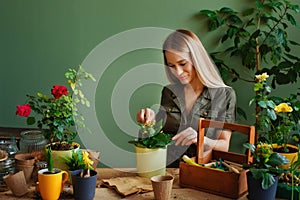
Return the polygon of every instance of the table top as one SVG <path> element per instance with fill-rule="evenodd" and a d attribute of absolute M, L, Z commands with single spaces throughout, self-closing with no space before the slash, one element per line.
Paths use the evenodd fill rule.
<path fill-rule="evenodd" d="M 118 177 L 125 177 L 136 176 L 134 169 L 120 168 L 97 168 L 98 176 L 97 185 L 95 195 L 95 200 L 102 199 L 117 200 L 117 199 L 140 200 L 153 200 L 154 196 L 153 192 L 142 193 L 134 194 L 125 197 L 116 192 L 114 189 L 103 186 L 102 179 L 106 179 Z M 171 199 L 182 200 L 228 200 L 228 198 L 223 197 L 192 189 L 188 188 L 181 188 L 179 185 L 179 168 L 167 168 L 167 174 L 174 176 L 173 186 Z M 35 191 L 35 187 L 30 185 L 29 192 L 25 195 L 21 197 L 15 197 L 10 191 L 0 192 L 0 199 L 13 200 L 22 199 L 26 200 L 35 199 L 39 199 L 39 195 Z M 72 199 L 72 186 L 67 184 L 65 187 L 60 199 L 69 200 L 67 199 Z M 248 199 L 244 196 L 238 200 L 244 200 Z"/>

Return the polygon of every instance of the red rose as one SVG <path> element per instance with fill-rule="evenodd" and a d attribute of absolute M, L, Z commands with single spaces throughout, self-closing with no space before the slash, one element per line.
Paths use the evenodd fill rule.
<path fill-rule="evenodd" d="M 30 115 L 31 109 L 29 104 L 24 104 L 26 105 L 18 105 L 17 108 L 16 114 L 20 116 L 27 117 Z"/>
<path fill-rule="evenodd" d="M 55 86 L 53 86 L 53 88 L 51 90 L 52 95 L 57 99 L 61 97 L 63 95 L 64 95 L 68 94 L 68 90 L 65 86 L 61 86 L 57 85 Z"/>

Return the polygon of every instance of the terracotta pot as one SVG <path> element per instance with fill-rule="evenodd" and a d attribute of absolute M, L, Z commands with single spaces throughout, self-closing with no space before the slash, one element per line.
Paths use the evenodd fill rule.
<path fill-rule="evenodd" d="M 9 174 L 3 177 L 4 182 L 5 182 L 8 187 L 12 192 L 15 196 L 21 196 L 25 195 L 28 191 L 28 189 L 25 178 L 23 171 L 20 171 L 14 174 Z"/>
<path fill-rule="evenodd" d="M 35 157 L 33 156 L 29 153 L 18 153 L 20 154 L 16 154 L 15 157 L 15 161 L 16 165 L 22 165 L 33 166 L 35 163 Z"/>
<path fill-rule="evenodd" d="M 154 196 L 156 200 L 166 200 L 171 199 L 172 190 L 173 180 L 174 182 L 174 177 L 170 175 L 166 175 L 162 176 L 163 175 L 156 175 L 158 176 L 151 177 L 151 183 L 153 188 Z"/>

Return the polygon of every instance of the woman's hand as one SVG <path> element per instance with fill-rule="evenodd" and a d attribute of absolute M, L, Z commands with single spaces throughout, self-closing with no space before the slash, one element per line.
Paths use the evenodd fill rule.
<path fill-rule="evenodd" d="M 194 143 L 197 143 L 197 135 L 198 133 L 192 128 L 190 127 L 186 129 L 175 135 L 172 139 L 172 140 L 176 140 L 175 145 L 177 145 L 181 144 L 183 146 L 188 146 Z"/>
<path fill-rule="evenodd" d="M 144 124 L 151 121 L 155 120 L 155 113 L 152 109 L 148 108 L 144 108 L 146 109 L 142 109 L 137 113 L 136 118 L 137 122 Z"/>

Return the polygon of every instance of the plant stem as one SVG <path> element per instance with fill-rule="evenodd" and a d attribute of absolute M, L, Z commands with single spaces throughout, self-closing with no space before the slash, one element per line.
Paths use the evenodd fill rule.
<path fill-rule="evenodd" d="M 51 145 L 49 145 L 48 148 L 47 156 L 48 162 L 47 161 L 48 165 L 48 171 L 52 173 L 53 171 L 53 161 L 52 154 Z"/>

